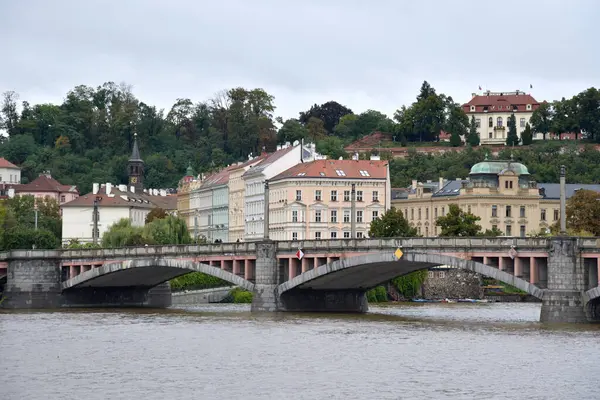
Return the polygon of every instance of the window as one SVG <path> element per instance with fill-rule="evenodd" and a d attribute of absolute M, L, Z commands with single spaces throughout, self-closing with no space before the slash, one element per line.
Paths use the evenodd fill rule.
<path fill-rule="evenodd" d="M 476 107 L 473 105 L 470 106 L 470 111 L 473 112 L 475 112 L 476 111 Z"/>
<path fill-rule="evenodd" d="M 476 126 L 476 128 L 480 128 L 481 126 L 481 120 L 480 118 L 476 118 L 475 120 Z"/>
<path fill-rule="evenodd" d="M 429 208 L 425 208 L 425 219 L 428 220 L 429 220 Z"/>
<path fill-rule="evenodd" d="M 361 170 L 359 171 L 361 176 L 368 177 L 370 176 L 369 172 L 365 170 Z"/>
<path fill-rule="evenodd" d="M 420 221 L 421 217 L 421 208 L 418 208 L 418 218 Z"/>
<path fill-rule="evenodd" d="M 363 191 L 356 191 L 356 201 L 358 201 L 362 202 L 363 200 Z"/>
<path fill-rule="evenodd" d="M 497 120 L 497 127 L 502 127 L 503 125 L 503 121 L 502 117 L 498 117 Z"/>
<path fill-rule="evenodd" d="M 506 225 L 506 236 L 512 236 L 512 226 L 510 225 Z"/>
<path fill-rule="evenodd" d="M 438 210 L 437 206 L 434 210 L 434 218 L 437 219 L 438 215 Z"/>
<path fill-rule="evenodd" d="M 497 230 L 497 228 L 498 230 L 497 225 L 492 225 L 492 230 Z"/>
<path fill-rule="evenodd" d="M 531 104 L 527 104 L 526 106 L 526 110 L 531 110 L 532 108 Z"/>
<path fill-rule="evenodd" d="M 489 117 L 488 123 L 490 128 L 494 127 L 493 126 L 493 118 L 491 117 Z"/>
<path fill-rule="evenodd" d="M 526 216 L 526 207 L 524 206 L 520 206 L 520 218 L 525 218 Z"/>
<path fill-rule="evenodd" d="M 408 209 L 404 209 L 404 215 L 403 213 L 404 218 L 408 218 Z"/>
<path fill-rule="evenodd" d="M 337 210 L 331 210 L 330 215 L 330 222 L 335 223 L 337 223 Z"/>
<path fill-rule="evenodd" d="M 546 209 L 541 209 L 540 212 L 540 220 L 542 221 L 546 221 Z"/>
<path fill-rule="evenodd" d="M 330 235 L 331 239 L 336 239 L 337 237 L 337 232 L 333 231 L 329 233 L 331 234 Z"/>
<path fill-rule="evenodd" d="M 315 213 L 315 222 L 322 222 L 321 219 L 321 212 L 322 214 L 321 210 L 316 210 Z"/>
<path fill-rule="evenodd" d="M 344 232 L 343 233 L 343 237 L 346 238 L 350 238 L 350 232 L 346 232 L 348 231 Z"/>
<path fill-rule="evenodd" d="M 321 232 L 315 232 L 315 238 L 316 240 L 320 240 L 321 238 Z"/>
<path fill-rule="evenodd" d="M 358 238 L 363 238 L 363 232 L 358 232 L 356 233 L 357 237 Z"/>
<path fill-rule="evenodd" d="M 292 240 L 298 240 L 298 233 L 296 232 L 292 232 Z"/>
<path fill-rule="evenodd" d="M 344 210 L 343 221 L 345 223 L 349 223 L 350 221 L 350 211 L 348 210 Z"/>
<path fill-rule="evenodd" d="M 429 237 L 429 229 L 427 226 L 425 229 L 425 237 Z"/>
<path fill-rule="evenodd" d="M 339 176 L 346 176 L 345 172 L 342 170 L 336 169 L 336 174 Z"/>
<path fill-rule="evenodd" d="M 378 219 L 378 211 L 372 211 L 372 220 L 374 220 Z"/>
<path fill-rule="evenodd" d="M 439 271 L 438 275 L 440 279 L 441 277 L 442 279 L 445 278 L 445 272 L 443 271 Z"/>
<path fill-rule="evenodd" d="M 356 214 L 356 222 L 358 223 L 362 223 L 363 221 L 363 211 L 357 211 Z"/>
<path fill-rule="evenodd" d="M 66 197 L 65 195 L 61 195 L 60 198 L 60 202 L 63 203 L 66 201 Z"/>
<path fill-rule="evenodd" d="M 554 209 L 553 218 L 554 221 L 557 221 L 559 218 L 559 211 L 558 209 Z"/>
<path fill-rule="evenodd" d="M 441 207 L 441 215 L 444 216 L 445 216 L 445 207 Z"/>
<path fill-rule="evenodd" d="M 526 227 L 525 225 L 521 225 L 520 228 L 520 237 L 525 237 L 526 235 Z"/>
<path fill-rule="evenodd" d="M 372 194 L 372 200 L 373 202 L 377 202 L 379 201 L 378 196 L 378 191 L 373 191 Z"/>
<path fill-rule="evenodd" d="M 337 201 L 337 192 L 336 190 L 332 190 L 331 193 L 331 201 Z"/>
<path fill-rule="evenodd" d="M 526 124 L 526 122 L 525 118 L 520 118 L 520 126 L 521 128 L 525 128 Z"/>
<path fill-rule="evenodd" d="M 320 201 L 322 200 L 321 195 L 321 190 L 316 190 L 315 193 L 315 201 Z"/>
<path fill-rule="evenodd" d="M 428 278 L 430 279 L 434 278 L 435 275 L 434 271 L 428 271 Z"/>
<path fill-rule="evenodd" d="M 411 208 L 411 220 L 414 220 L 414 208 Z"/>
<path fill-rule="evenodd" d="M 345 192 L 344 190 L 344 201 L 346 202 L 350 201 L 350 191 L 346 190 Z"/>
<path fill-rule="evenodd" d="M 505 217 L 510 218 L 511 216 L 512 207 L 509 205 L 507 205 L 505 211 Z"/>
<path fill-rule="evenodd" d="M 513 187 L 513 182 L 511 181 L 505 181 L 505 188 L 508 189 L 512 189 Z"/>
<path fill-rule="evenodd" d="M 302 191 L 300 190 L 296 190 L 296 201 L 301 201 L 302 199 Z"/>
<path fill-rule="evenodd" d="M 297 210 L 293 210 L 292 213 L 292 222 L 298 222 L 298 212 Z"/>
<path fill-rule="evenodd" d="M 498 208 L 497 205 L 492 205 L 492 217 L 498 217 L 498 213 L 497 212 Z"/>
<path fill-rule="evenodd" d="M 467 209 L 467 213 L 471 214 L 471 205 L 468 205 Z"/>
<path fill-rule="evenodd" d="M 490 139 L 494 138 L 493 137 L 493 133 L 491 132 L 489 132 L 488 137 Z"/>

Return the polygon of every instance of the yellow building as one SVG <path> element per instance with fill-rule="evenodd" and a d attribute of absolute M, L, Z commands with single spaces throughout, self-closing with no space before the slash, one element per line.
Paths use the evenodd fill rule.
<path fill-rule="evenodd" d="M 409 222 L 424 236 L 437 236 L 439 232 L 436 222 L 437 218 L 446 214 L 450 204 L 456 204 L 463 210 L 482 218 L 478 223 L 482 228 L 482 232 L 495 228 L 501 231 L 507 236 L 526 236 L 548 229 L 560 219 L 560 188 L 558 183 L 538 183 L 533 181 L 526 166 L 512 161 L 495 161 L 487 160 L 472 166 L 468 179 L 441 180 L 437 182 L 413 182 L 409 189 L 393 189 L 392 206 L 402 211 Z M 600 185 L 567 184 L 566 190 L 567 199 L 579 189 L 600 191 Z"/>
<path fill-rule="evenodd" d="M 375 160 L 319 160 L 298 164 L 269 180 L 269 235 L 271 240 L 296 240 L 350 238 L 352 226 L 351 213 L 352 209 L 351 194 L 353 184 L 355 189 L 355 205 L 356 237 L 367 237 L 371 221 L 383 214 L 390 206 L 390 184 L 388 162 Z"/>

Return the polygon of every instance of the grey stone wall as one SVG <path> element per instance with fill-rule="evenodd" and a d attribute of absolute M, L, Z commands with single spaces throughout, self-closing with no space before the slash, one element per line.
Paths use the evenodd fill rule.
<path fill-rule="evenodd" d="M 251 311 L 256 312 L 273 312 L 279 310 L 279 298 L 277 293 L 278 279 L 279 276 L 277 268 L 276 247 L 276 242 L 270 241 L 264 241 L 256 244 L 257 252 L 255 275 L 255 282 L 253 300 L 251 306 Z"/>
<path fill-rule="evenodd" d="M 578 257 L 577 238 L 560 237 L 551 239 L 548 245 L 548 288 L 544 293 L 540 317 L 541 322 L 576 323 L 587 322 L 586 311 L 583 295 L 585 286 L 584 262 Z"/>
<path fill-rule="evenodd" d="M 355 313 L 364 313 L 368 311 L 368 305 L 366 292 L 359 290 L 307 290 L 297 289 L 284 292 L 280 299 L 282 311 L 303 312 L 337 312 L 344 313 L 348 312 Z"/>
<path fill-rule="evenodd" d="M 428 276 L 423 285 L 422 290 L 423 297 L 427 299 L 455 299 L 466 298 L 479 299 L 483 297 L 482 278 L 478 273 L 459 269 L 433 269 L 429 271 Z"/>
<path fill-rule="evenodd" d="M 34 258 L 38 252 L 31 252 L 31 258 L 24 257 L 11 260 L 9 262 L 7 274 L 7 282 L 5 286 L 4 293 L 5 299 L 2 304 L 2 308 L 27 308 L 31 309 L 52 308 L 60 307 L 62 302 L 61 291 L 60 259 L 47 257 L 41 258 Z"/>
<path fill-rule="evenodd" d="M 211 289 L 177 292 L 172 293 L 172 306 L 178 306 L 193 305 L 200 304 L 217 303 L 222 301 L 229 296 L 229 294 L 234 287 L 226 287 L 222 288 L 215 288 Z"/>

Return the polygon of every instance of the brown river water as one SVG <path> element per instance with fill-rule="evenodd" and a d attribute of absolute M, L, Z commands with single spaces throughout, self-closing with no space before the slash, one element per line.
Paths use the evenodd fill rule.
<path fill-rule="evenodd" d="M 404 304 L 371 308 L 367 315 L 286 314 L 253 315 L 245 305 L 210 305 L 180 309 L 156 310 L 77 310 L 50 312 L 0 312 L 0 400 L 181 399 L 520 399 L 600 399 L 600 325 L 546 325 L 539 323 L 540 303 L 495 303 L 491 304 Z"/>

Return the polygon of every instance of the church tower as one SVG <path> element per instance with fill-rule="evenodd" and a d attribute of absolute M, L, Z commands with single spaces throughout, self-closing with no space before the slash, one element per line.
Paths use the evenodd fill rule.
<path fill-rule="evenodd" d="M 142 193 L 144 188 L 143 184 L 144 172 L 144 163 L 140 156 L 139 148 L 137 141 L 137 132 L 134 135 L 134 142 L 132 152 L 130 157 L 128 161 L 128 166 L 129 186 L 135 187 L 135 193 Z"/>

